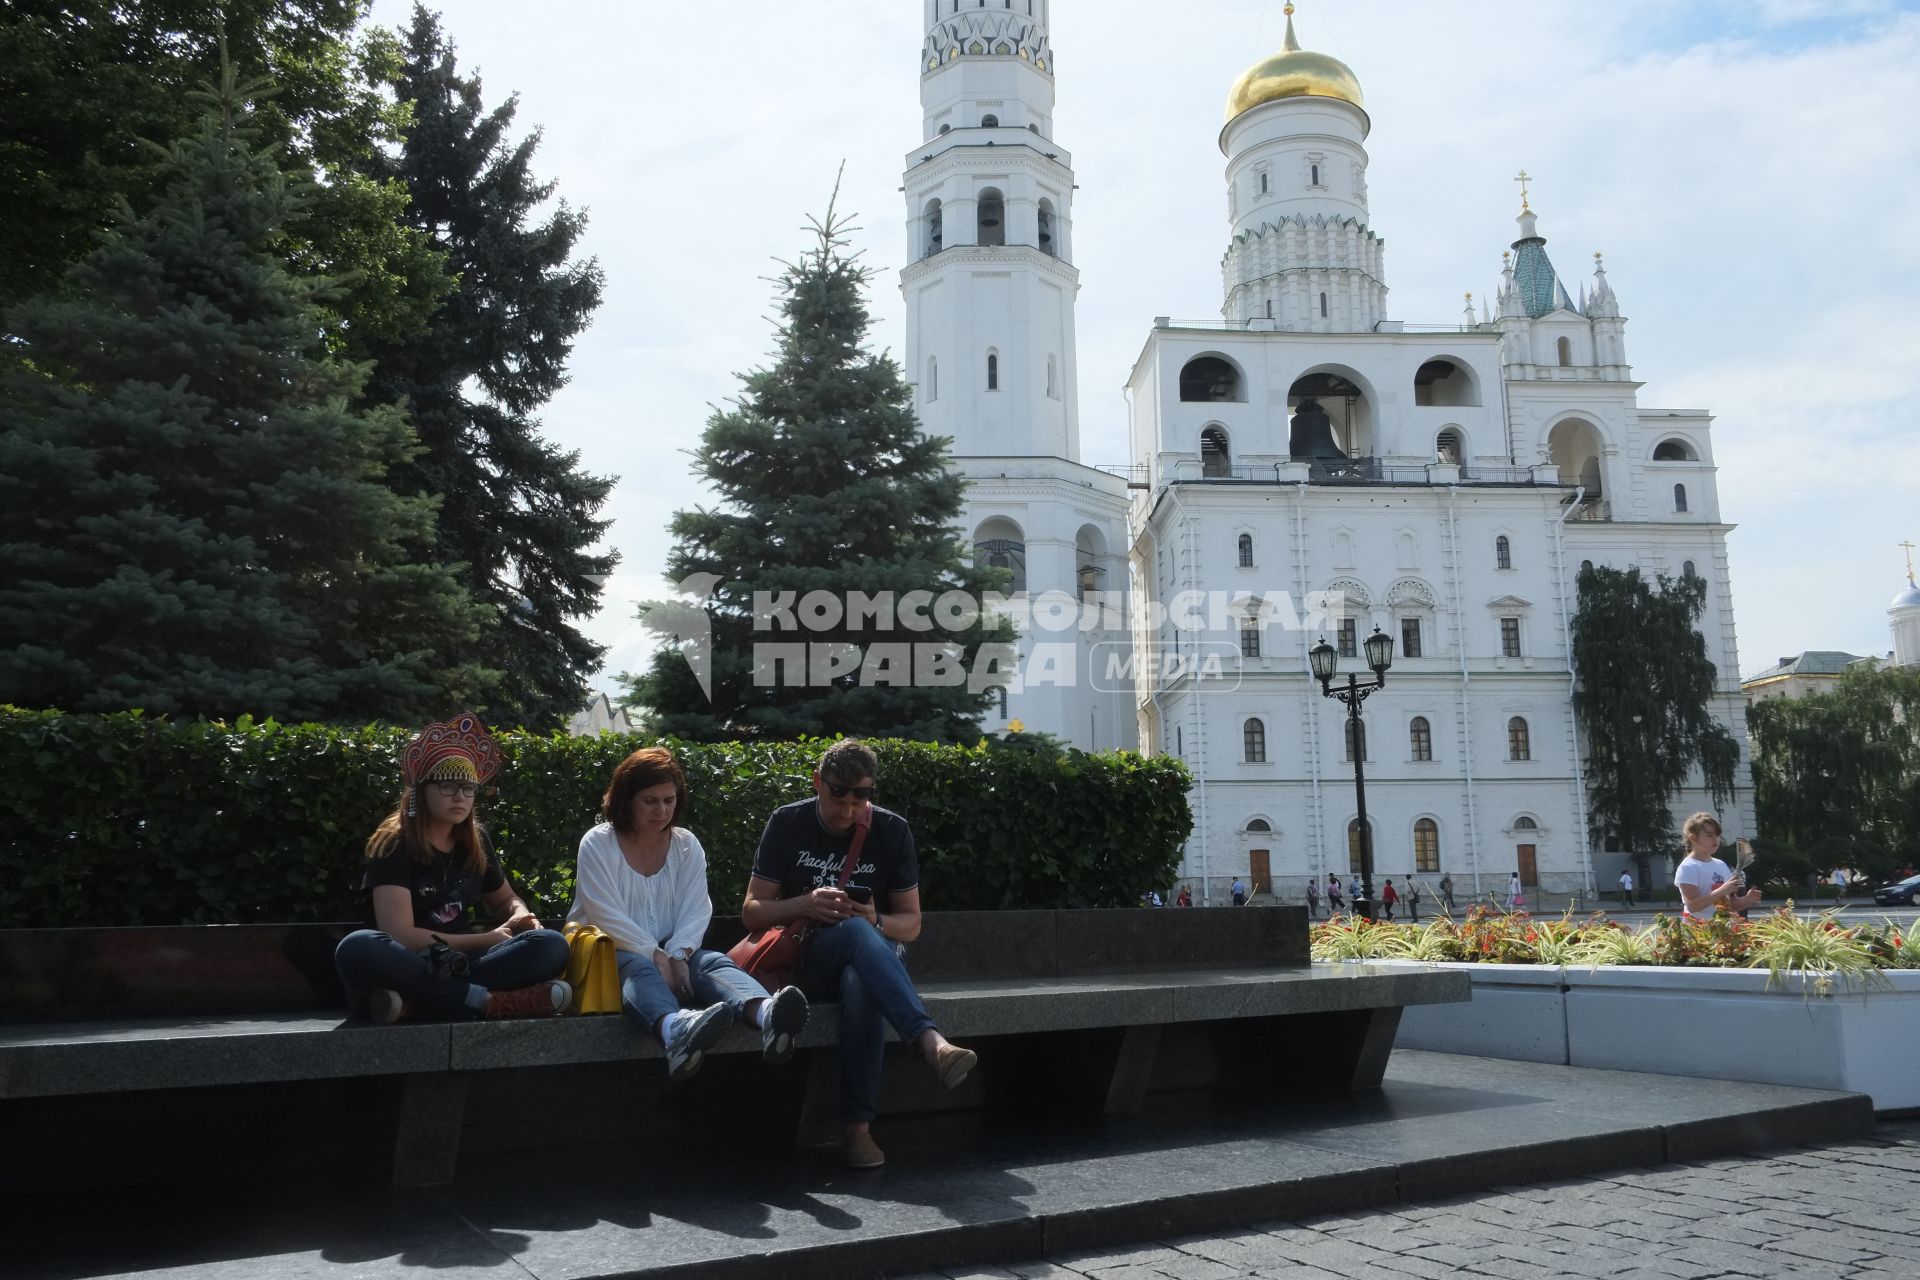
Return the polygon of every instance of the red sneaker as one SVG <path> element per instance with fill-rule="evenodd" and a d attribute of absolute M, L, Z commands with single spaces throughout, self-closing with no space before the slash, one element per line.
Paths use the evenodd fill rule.
<path fill-rule="evenodd" d="M 485 1017 L 490 1018 L 551 1017 L 564 1010 L 570 1002 L 572 994 L 571 986 L 562 981 L 552 981 L 517 990 L 490 992 Z"/>

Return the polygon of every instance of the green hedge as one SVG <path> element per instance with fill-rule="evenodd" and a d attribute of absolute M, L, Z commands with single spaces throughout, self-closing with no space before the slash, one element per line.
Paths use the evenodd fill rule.
<path fill-rule="evenodd" d="M 83 716 L 0 708 L 0 927 L 351 919 L 366 836 L 394 803 L 405 729 L 172 722 L 133 715 Z M 930 910 L 1132 905 L 1146 889 L 1170 884 L 1191 826 L 1186 767 L 1170 759 L 878 741 L 881 771 L 877 801 L 907 817 L 916 831 Z M 617 761 L 649 741 L 635 736 L 547 737 L 501 734 L 506 765 L 480 810 L 512 874 L 549 915 L 570 902 L 577 839 L 598 820 L 599 799 Z M 738 903 L 759 831 L 775 806 L 809 795 L 808 774 L 824 743 L 672 744 L 688 772 L 692 799 L 684 819 L 709 850 L 711 891 L 721 915 Z"/>

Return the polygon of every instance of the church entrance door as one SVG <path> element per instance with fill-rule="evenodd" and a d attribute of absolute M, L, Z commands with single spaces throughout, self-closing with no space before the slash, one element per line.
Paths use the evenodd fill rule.
<path fill-rule="evenodd" d="M 1516 846 L 1516 861 L 1523 886 L 1531 888 L 1539 885 L 1537 865 L 1536 846 L 1531 844 Z"/>
<path fill-rule="evenodd" d="M 1250 890 L 1252 895 L 1266 894 L 1271 892 L 1270 875 L 1270 851 L 1263 849 L 1249 850 L 1250 870 Z"/>

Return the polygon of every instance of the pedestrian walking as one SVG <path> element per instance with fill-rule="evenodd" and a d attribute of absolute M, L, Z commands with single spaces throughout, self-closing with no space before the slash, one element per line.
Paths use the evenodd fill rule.
<path fill-rule="evenodd" d="M 1317 919 L 1319 903 L 1319 885 L 1316 879 L 1309 877 L 1306 883 L 1306 899 L 1310 919 Z"/>
<path fill-rule="evenodd" d="M 1524 904 L 1524 890 L 1519 872 L 1515 871 L 1510 877 L 1507 893 L 1506 907 L 1509 912 L 1519 911 Z"/>
<path fill-rule="evenodd" d="M 1417 881 L 1409 881 L 1409 890 L 1407 897 L 1410 923 L 1418 923 L 1419 917 L 1418 912 L 1422 894 L 1421 889 Z"/>
<path fill-rule="evenodd" d="M 1623 870 L 1619 880 L 1619 885 L 1622 896 L 1623 906 L 1632 907 L 1634 899 L 1634 882 L 1630 871 Z"/>
<path fill-rule="evenodd" d="M 1456 909 L 1454 898 L 1454 887 L 1449 874 L 1442 877 L 1438 884 L 1438 888 L 1442 901 L 1447 912 L 1451 913 Z"/>
<path fill-rule="evenodd" d="M 1394 909 L 1400 899 L 1392 880 L 1389 877 L 1385 882 L 1382 893 L 1382 900 L 1384 911 L 1384 919 L 1389 922 L 1393 920 Z"/>
<path fill-rule="evenodd" d="M 1231 904 L 1236 907 L 1244 906 L 1247 902 L 1247 894 L 1244 882 L 1236 875 L 1230 886 L 1230 892 Z"/>
<path fill-rule="evenodd" d="M 1344 908 L 1341 886 L 1336 876 L 1330 873 L 1328 877 L 1327 890 L 1330 917 L 1341 913 Z"/>
<path fill-rule="evenodd" d="M 1191 908 L 1193 903 L 1190 885 L 1183 883 L 1176 899 L 1176 907 Z"/>

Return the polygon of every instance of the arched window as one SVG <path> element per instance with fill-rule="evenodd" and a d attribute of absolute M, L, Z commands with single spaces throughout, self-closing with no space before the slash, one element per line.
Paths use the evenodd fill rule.
<path fill-rule="evenodd" d="M 1674 509 L 1676 513 L 1687 513 L 1689 509 L 1687 492 L 1684 484 L 1676 484 L 1673 489 Z"/>
<path fill-rule="evenodd" d="M 1454 428 L 1448 428 L 1440 432 L 1436 440 L 1436 460 L 1442 464 L 1459 465 L 1464 464 L 1465 450 L 1464 442 L 1461 432 Z"/>
<path fill-rule="evenodd" d="M 1573 363 L 1572 343 L 1568 337 L 1561 337 L 1556 341 L 1559 367 L 1571 367 Z"/>
<path fill-rule="evenodd" d="M 1417 370 L 1414 381 L 1414 403 L 1418 406 L 1471 407 L 1480 405 L 1480 395 L 1472 374 L 1467 367 L 1451 359 L 1440 358 L 1424 362 Z"/>
<path fill-rule="evenodd" d="M 1364 760 L 1366 752 L 1366 738 L 1364 722 L 1357 719 L 1350 718 L 1345 721 L 1344 741 L 1345 745 L 1345 760 L 1352 763 L 1356 758 L 1356 746 L 1360 758 Z"/>
<path fill-rule="evenodd" d="M 1046 393 L 1049 398 L 1059 399 L 1059 394 L 1057 380 L 1057 357 L 1049 355 L 1047 360 L 1046 373 Z"/>
<path fill-rule="evenodd" d="M 1011 574 L 1011 582 L 1007 589 L 1013 593 L 1027 591 L 1027 573 L 1025 535 L 1018 523 L 1004 517 L 993 517 L 982 523 L 974 533 L 974 564 L 1006 570 Z"/>
<path fill-rule="evenodd" d="M 1440 868 L 1439 834 L 1436 821 L 1423 817 L 1415 823 L 1414 834 L 1415 872 L 1437 872 Z"/>
<path fill-rule="evenodd" d="M 1238 370 L 1226 360 L 1211 356 L 1201 356 L 1189 361 L 1182 369 L 1180 377 L 1180 398 L 1182 402 L 1236 402 L 1245 400 Z"/>
<path fill-rule="evenodd" d="M 929 202 L 926 212 L 925 223 L 925 245 L 924 256 L 930 256 L 940 253 L 944 247 L 942 202 L 936 199 Z"/>
<path fill-rule="evenodd" d="M 1432 760 L 1432 735 L 1429 721 L 1424 717 L 1415 716 L 1410 723 L 1409 730 L 1412 759 L 1418 762 L 1427 762 Z"/>
<path fill-rule="evenodd" d="M 1254 547 L 1252 535 L 1243 533 L 1239 535 L 1237 543 L 1238 553 L 1238 563 L 1241 568 L 1254 568 Z"/>
<path fill-rule="evenodd" d="M 1258 175 L 1259 181 L 1259 192 L 1263 195 L 1268 194 L 1270 189 L 1269 174 L 1262 172 Z"/>
<path fill-rule="evenodd" d="M 1362 870 L 1361 825 L 1359 819 L 1350 819 L 1348 830 L 1348 843 L 1350 874 L 1359 875 Z M 1371 834 L 1371 820 L 1367 823 L 1369 837 Z"/>
<path fill-rule="evenodd" d="M 1496 538 L 1496 567 L 1501 570 L 1511 570 L 1513 566 L 1510 540 L 1507 536 L 1503 535 Z"/>
<path fill-rule="evenodd" d="M 1581 566 L 1581 571 L 1590 571 L 1594 569 L 1594 562 L 1589 559 L 1583 559 Z"/>
<path fill-rule="evenodd" d="M 939 129 L 939 134 L 943 136 L 949 134 L 952 128 L 951 124 L 942 124 Z"/>
<path fill-rule="evenodd" d="M 1328 294 L 1323 291 L 1319 294 L 1319 310 L 1321 318 L 1329 318 L 1330 315 Z"/>
<path fill-rule="evenodd" d="M 1231 478 L 1231 457 L 1228 439 L 1224 429 L 1213 425 L 1202 432 L 1200 450 L 1204 478 Z"/>
<path fill-rule="evenodd" d="M 1246 658 L 1257 658 L 1261 656 L 1260 630 L 1258 619 L 1247 618 L 1240 621 L 1239 628 L 1241 657 Z"/>
<path fill-rule="evenodd" d="M 1317 187 L 1321 184 L 1321 170 L 1319 164 L 1313 164 L 1311 167 L 1311 185 Z"/>
<path fill-rule="evenodd" d="M 1509 757 L 1510 761 L 1527 761 L 1531 759 L 1530 748 L 1530 733 L 1527 721 L 1521 717 L 1512 717 L 1508 723 Z"/>
<path fill-rule="evenodd" d="M 1248 763 L 1264 763 L 1266 759 L 1266 736 L 1263 722 L 1256 718 L 1249 718 L 1243 725 L 1244 760 Z M 1249 822 L 1248 831 L 1255 830 L 1253 824 Z M 1263 822 L 1261 829 L 1265 829 Z"/>
<path fill-rule="evenodd" d="M 1009 718 L 1009 707 L 1007 686 L 1002 685 L 996 687 L 997 701 L 997 708 L 999 717 L 1003 722 Z"/>
<path fill-rule="evenodd" d="M 926 399 L 930 402 L 937 401 L 939 393 L 937 357 L 930 356 L 927 363 L 926 386 Z"/>
<path fill-rule="evenodd" d="M 1698 575 L 1696 569 L 1695 561 L 1687 560 L 1683 562 L 1682 572 L 1684 579 L 1695 579 Z"/>
<path fill-rule="evenodd" d="M 999 391 L 999 362 L 997 353 L 991 352 L 987 355 L 986 376 L 986 389 L 990 392 Z"/>
<path fill-rule="evenodd" d="M 1656 446 L 1653 455 L 1653 460 L 1666 462 L 1687 461 L 1698 461 L 1694 451 L 1685 441 L 1677 439 L 1668 439 Z"/>
<path fill-rule="evenodd" d="M 1513 829 L 1517 831 L 1537 831 L 1538 825 L 1533 817 L 1526 815 L 1519 815 L 1513 822 Z"/>
<path fill-rule="evenodd" d="M 1044 199 L 1039 203 L 1038 216 L 1038 247 L 1049 256 L 1057 256 L 1054 232 L 1054 211 L 1050 202 Z"/>
<path fill-rule="evenodd" d="M 1005 204 L 1003 194 L 997 188 L 985 188 L 979 194 L 977 201 L 977 244 L 984 246 L 1002 246 L 1006 245 Z"/>

